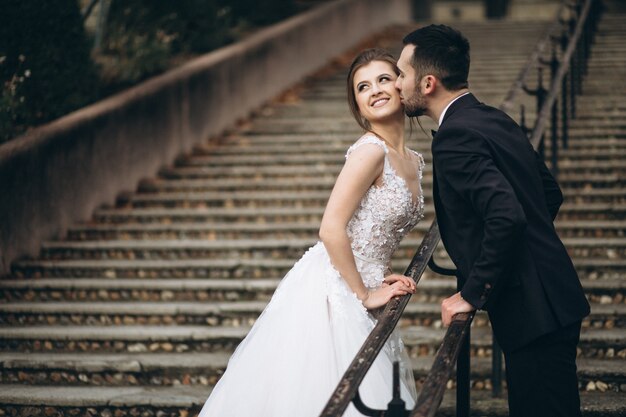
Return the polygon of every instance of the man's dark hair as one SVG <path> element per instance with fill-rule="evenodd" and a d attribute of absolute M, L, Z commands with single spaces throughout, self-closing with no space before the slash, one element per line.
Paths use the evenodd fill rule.
<path fill-rule="evenodd" d="M 431 74 L 438 78 L 447 90 L 454 91 L 468 87 L 468 76 L 470 64 L 470 46 L 468 40 L 458 31 L 446 25 L 429 25 L 416 30 L 405 36 L 403 40 L 404 45 L 411 44 L 416 46 L 413 54 L 411 63 L 416 71 L 417 81 L 426 75 Z"/>

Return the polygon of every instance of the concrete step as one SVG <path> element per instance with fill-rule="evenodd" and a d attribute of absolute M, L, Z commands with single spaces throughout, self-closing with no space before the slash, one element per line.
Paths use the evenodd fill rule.
<path fill-rule="evenodd" d="M 154 302 L 159 301 L 268 301 L 282 278 L 230 279 L 216 279 L 204 280 L 180 278 L 176 279 L 157 278 L 153 279 L 107 279 L 103 277 L 95 277 L 91 279 L 75 278 L 7 279 L 0 280 L 0 299 L 6 302 L 63 301 L 150 301 Z M 620 280 L 601 279 L 580 281 L 590 302 L 603 305 L 624 303 L 626 299 L 626 283 Z M 423 277 L 419 283 L 419 291 L 411 297 L 412 302 L 425 303 L 440 302 L 442 298 L 448 296 L 456 291 L 456 279 L 449 277 L 443 278 Z"/>
<path fill-rule="evenodd" d="M 583 205 L 583 206 L 588 203 L 613 203 L 622 204 L 626 203 L 626 187 L 599 188 L 595 189 L 588 187 L 577 191 L 572 189 L 563 190 L 564 201 L 568 203 L 575 203 Z"/>
<path fill-rule="evenodd" d="M 195 239 L 216 240 L 242 238 L 251 239 L 315 238 L 318 234 L 320 224 L 316 222 L 296 222 L 262 223 L 239 222 L 234 224 L 214 223 L 181 223 L 167 224 L 157 223 L 135 224 L 109 224 L 105 223 L 91 224 L 81 224 L 70 226 L 66 240 L 123 240 L 146 239 Z M 604 237 L 609 238 L 626 236 L 626 221 L 617 221 L 560 221 L 555 224 L 560 237 Z M 421 221 L 413 230 L 412 235 L 426 232 L 430 226 L 430 221 Z"/>
<path fill-rule="evenodd" d="M 0 385 L 0 403 L 6 415 L 29 417 L 49 415 L 96 416 L 114 416 L 118 417 L 135 416 L 179 417 L 197 415 L 209 394 L 211 390 L 201 386 L 152 387 L 148 386 L 126 387 L 76 387 L 51 385 L 26 387 L 22 385 L 8 385 Z"/>
<path fill-rule="evenodd" d="M 343 165 L 338 163 L 321 161 L 307 165 L 285 163 L 277 166 L 247 166 L 243 165 L 237 166 L 179 166 L 172 168 L 165 168 L 160 171 L 160 175 L 165 178 L 177 178 L 181 179 L 202 178 L 215 180 L 224 178 L 237 179 L 254 179 L 290 177 L 297 181 L 298 176 L 318 176 L 335 179 Z M 618 160 L 610 160 L 603 163 L 598 163 L 593 160 L 571 162 L 565 161 L 560 166 L 560 174 L 567 175 L 613 174 L 622 177 L 626 176 L 626 161 Z M 424 170 L 424 176 L 430 176 L 432 171 L 432 164 L 427 164 Z"/>
<path fill-rule="evenodd" d="M 316 191 L 325 190 L 330 192 L 334 184 L 334 179 L 326 177 L 320 178 L 313 176 L 307 177 L 303 176 L 295 180 L 291 178 L 283 178 L 248 180 L 242 179 L 228 179 L 224 178 L 216 180 L 200 179 L 154 179 L 142 181 L 138 187 L 138 193 L 185 192 L 198 192 L 215 191 L 225 192 L 234 191 L 238 192 L 251 191 L 279 191 L 283 192 L 296 191 Z M 598 174 L 592 175 L 572 174 L 567 176 L 559 175 L 558 180 L 560 187 L 565 190 L 570 189 L 593 188 L 626 188 L 626 176 L 622 177 L 616 174 Z M 422 185 L 425 191 L 432 189 L 432 176 L 425 176 L 422 181 Z"/>
<path fill-rule="evenodd" d="M 481 102 L 494 106 L 503 101 L 504 96 L 507 90 L 515 79 L 518 73 L 511 72 L 497 75 L 492 72 L 491 76 L 496 78 L 493 83 L 485 82 L 480 83 L 474 81 L 477 77 L 488 76 L 490 74 L 471 74 L 468 81 L 472 87 L 472 91 L 480 98 Z M 317 92 L 309 91 L 305 91 L 300 94 L 300 98 L 305 101 L 314 100 L 321 100 L 330 102 L 335 101 L 339 103 L 347 103 L 347 94 L 343 88 Z"/>
<path fill-rule="evenodd" d="M 226 353 L 173 353 L 105 354 L 30 353 L 0 353 L 0 370 L 4 384 L 47 385 L 54 382 L 70 386 L 175 386 L 179 385 L 194 386 L 213 386 L 224 372 L 230 355 Z M 578 361 L 579 386 L 584 393 L 590 382 L 595 386 L 602 384 L 605 391 L 620 392 L 620 386 L 624 385 L 622 375 L 626 373 L 626 361 L 609 361 L 583 358 Z M 470 385 L 475 392 L 491 388 L 491 359 L 486 357 L 476 357 L 472 362 Z M 411 359 L 415 381 L 420 388 L 433 363 L 434 357 L 425 356 Z M 449 390 L 456 386 L 454 375 L 448 385 Z"/>
<path fill-rule="evenodd" d="M 293 165 L 297 164 L 308 165 L 321 163 L 326 164 L 343 164 L 345 160 L 344 153 L 331 149 L 320 152 L 315 152 L 311 149 L 307 149 L 306 153 L 302 153 L 303 149 L 297 147 L 298 152 L 288 153 L 277 153 L 264 151 L 253 154 L 243 154 L 237 153 L 229 155 L 220 154 L 203 156 L 196 155 L 179 162 L 181 166 L 208 166 L 212 167 L 246 165 L 256 166 L 275 165 Z M 581 149 L 575 149 L 559 150 L 559 160 L 580 160 L 595 161 L 599 164 L 611 159 L 619 159 L 626 156 L 626 140 L 624 140 L 624 147 L 620 149 L 601 149 L 597 150 Z M 429 152 L 424 152 L 423 157 L 427 163 L 433 162 Z"/>
<path fill-rule="evenodd" d="M 268 301 L 274 292 L 281 278 L 231 279 L 219 279 L 201 280 L 190 278 L 168 279 L 164 278 L 146 279 L 137 278 L 117 279 L 107 279 L 103 277 L 95 277 L 92 279 L 74 278 L 0 279 L 0 299 L 7 302 L 28 301 L 171 301 Z M 623 281 L 609 279 L 581 280 L 586 296 L 592 303 L 603 304 L 617 304 L 624 303 L 626 296 L 626 285 Z M 412 301 L 423 303 L 439 302 L 443 298 L 453 293 L 456 289 L 456 280 L 450 277 L 442 278 L 423 277 L 419 283 L 419 291 L 411 297 Z"/>
<path fill-rule="evenodd" d="M 584 130 L 588 129 L 590 125 L 594 128 L 611 128 L 622 129 L 626 128 L 626 123 L 623 119 L 619 117 L 624 112 L 618 112 L 606 114 L 596 113 L 592 119 L 587 111 L 585 113 L 585 117 L 578 117 L 571 120 L 569 126 L 573 130 L 577 130 L 579 129 Z"/>
<path fill-rule="evenodd" d="M 229 301 L 220 302 L 211 301 L 191 302 L 184 301 L 168 302 L 164 301 L 152 302 L 121 302 L 117 301 L 101 302 L 90 301 L 86 302 L 6 302 L 0 305 L 0 326 L 22 326 L 45 325 L 73 326 L 77 325 L 94 326 L 149 325 L 162 325 L 166 326 L 187 325 L 228 326 L 252 325 L 267 305 L 267 301 Z M 626 328 L 626 304 L 592 304 L 591 314 L 584 321 L 584 326 L 599 329 Z M 441 328 L 441 308 L 439 299 L 437 303 L 409 302 L 403 314 L 399 328 L 411 325 Z M 488 319 L 485 312 L 478 312 L 474 327 L 488 326 Z"/>
<path fill-rule="evenodd" d="M 241 259 L 261 258 L 266 259 L 294 259 L 319 240 L 314 237 L 299 239 L 246 239 L 216 240 L 212 241 L 196 239 L 154 240 L 120 240 L 68 241 L 51 241 L 43 243 L 40 259 L 58 260 L 81 259 L 226 259 L 234 258 Z M 613 259 L 626 258 L 626 237 L 618 238 L 564 238 L 563 242 L 571 256 L 580 258 Z M 401 259 L 408 256 L 420 245 L 423 236 L 413 236 L 403 239 L 394 255 L 394 259 Z"/>
<path fill-rule="evenodd" d="M 297 105 L 289 104 L 279 104 L 259 110 L 258 117 L 262 119 L 275 117 L 279 118 L 296 117 L 305 118 L 309 116 L 313 118 L 330 117 L 337 117 L 341 119 L 349 119 L 353 120 L 346 103 L 339 100 L 329 101 L 312 97 L 305 102 L 301 102 Z M 619 115 L 624 113 L 626 106 L 617 99 L 607 95 L 604 101 L 599 97 L 589 96 L 582 100 L 578 100 L 576 104 L 576 118 L 569 121 L 573 123 L 577 120 L 591 119 L 595 120 L 607 118 L 619 120 Z M 527 116 L 534 119 L 536 110 L 536 102 L 528 97 L 522 96 L 511 110 L 511 115 L 515 120 L 519 120 L 520 106 L 523 102 L 527 110 Z M 422 125 L 428 123 L 434 125 L 430 119 L 423 118 Z M 486 98 L 478 93 L 478 99 L 484 102 Z M 487 103 L 498 108 L 498 102 Z M 614 73 L 614 67 L 607 71 Z"/>
<path fill-rule="evenodd" d="M 12 274 L 17 277 L 90 277 L 103 276 L 109 278 L 195 278 L 199 279 L 212 278 L 261 278 L 270 276 L 277 277 L 283 276 L 293 267 L 294 259 L 246 259 L 235 258 L 231 259 L 172 259 L 150 260 L 23 260 L 13 263 Z M 626 279 L 626 259 L 572 258 L 581 279 Z M 400 271 L 408 267 L 409 259 L 395 259 L 393 263 L 394 269 Z M 453 267 L 452 263 L 443 261 L 442 265 Z M 432 275 L 427 271 L 426 276 Z"/>
<path fill-rule="evenodd" d="M 139 193 L 129 198 L 129 204 L 137 208 L 160 207 L 225 207 L 229 208 L 244 207 L 325 207 L 328 201 L 330 189 L 318 191 L 221 191 L 177 191 L 153 193 Z M 569 203 L 622 203 L 626 202 L 626 188 L 612 188 L 590 189 L 583 190 L 571 189 L 562 190 L 565 201 Z M 427 205 L 433 202 L 429 190 L 425 188 L 424 199 Z"/>
<path fill-rule="evenodd" d="M 196 386 L 152 387 L 148 386 L 126 387 L 75 387 L 43 386 L 27 387 L 17 384 L 13 385 L 7 384 L 0 389 L 0 404 L 6 404 L 7 415 L 31 416 L 45 415 L 46 411 L 60 415 L 109 416 L 143 416 L 176 417 L 197 415 L 212 390 L 208 387 Z M 626 411 L 626 395 L 619 393 L 594 391 L 581 393 L 581 402 L 584 417 L 614 417 L 623 416 Z M 508 415 L 505 395 L 501 398 L 491 398 L 490 393 L 483 391 L 474 391 L 472 395 L 471 417 L 503 417 Z M 449 390 L 445 395 L 441 407 L 436 416 L 441 417 L 455 416 L 455 390 Z"/>
<path fill-rule="evenodd" d="M 362 135 L 348 132 L 320 133 L 299 133 L 287 132 L 271 135 L 257 134 L 253 135 L 240 131 L 233 134 L 226 139 L 219 146 L 209 143 L 196 147 L 193 154 L 209 154 L 213 155 L 239 153 L 261 153 L 265 152 L 272 153 L 307 151 L 311 149 L 320 152 L 337 153 L 344 156 L 346 150 Z M 437 126 L 430 119 L 422 121 L 426 134 L 417 127 L 407 141 L 407 146 L 416 150 L 421 151 L 425 154 L 429 153 L 432 140 L 430 136 L 430 129 L 436 130 Z M 595 145 L 620 147 L 624 142 L 624 138 L 610 137 L 591 137 L 584 135 L 578 135 L 568 138 L 571 146 L 578 144 L 586 147 Z M 324 115 L 322 118 L 339 117 L 335 114 L 337 110 L 331 107 L 329 111 L 330 115 Z M 307 111 L 313 112 L 318 110 L 308 105 Z M 301 117 L 310 117 L 315 122 L 316 118 L 305 114 Z M 624 110 L 626 114 L 626 105 Z"/>
<path fill-rule="evenodd" d="M 307 135 L 302 138 L 294 137 L 289 141 L 285 141 L 277 144 L 263 143 L 257 143 L 253 141 L 234 140 L 219 147 L 208 145 L 196 147 L 191 155 L 181 158 L 181 160 L 194 160 L 198 157 L 204 158 L 209 157 L 213 160 L 221 160 L 225 157 L 233 158 L 240 156 L 273 156 L 278 159 L 286 155 L 301 155 L 305 152 L 319 154 L 324 161 L 327 157 L 343 156 L 350 145 L 354 143 L 356 139 L 352 137 L 330 139 L 320 143 L 316 142 L 308 143 L 305 139 L 314 139 Z M 590 139 L 576 138 L 569 141 L 567 150 L 560 149 L 559 155 L 564 155 L 568 152 L 574 154 L 583 154 L 586 149 L 592 152 L 616 152 L 620 153 L 626 151 L 626 140 L 620 139 Z M 430 159 L 431 140 L 425 137 L 420 139 L 411 140 L 411 149 L 421 152 L 425 158 Z M 618 117 L 626 117 L 626 113 Z"/>
<path fill-rule="evenodd" d="M 122 223 L 134 224 L 155 223 L 163 223 L 170 224 L 180 222 L 203 223 L 212 223 L 255 222 L 259 224 L 278 222 L 288 222 L 299 221 L 320 223 L 324 207 L 303 207 L 299 208 L 289 207 L 233 208 L 169 208 L 123 208 L 100 208 L 94 213 L 93 220 L 99 223 L 117 224 Z M 604 221 L 620 221 L 626 218 L 626 208 L 619 204 L 595 203 L 582 206 L 564 203 L 557 218 L 560 221 L 576 220 L 585 221 L 597 220 Z M 426 205 L 424 222 L 430 222 L 435 215 L 431 205 Z"/>
<path fill-rule="evenodd" d="M 624 415 L 626 407 L 626 400 L 623 393 L 595 392 L 581 393 L 581 403 L 582 415 L 585 417 L 607 417 L 620 416 Z M 472 391 L 471 398 L 470 417 L 503 417 L 508 416 L 508 406 L 506 400 L 506 393 L 503 393 L 501 398 L 492 398 L 489 392 L 483 391 Z M 444 396 L 441 406 L 435 415 L 438 417 L 452 417 L 456 416 L 456 391 L 447 391 Z"/>
<path fill-rule="evenodd" d="M 180 325 L 174 326 L 157 325 L 83 326 L 49 326 L 0 327 L 0 352 L 89 352 L 93 353 L 118 352 L 134 353 L 153 352 L 232 352 L 249 330 L 250 326 L 233 327 Z M 626 328 L 600 329 L 585 326 L 581 331 L 581 339 L 579 345 L 579 357 L 618 360 L 626 359 Z M 434 355 L 445 333 L 445 329 L 420 326 L 409 326 L 398 329 L 410 357 Z M 470 352 L 474 356 L 483 356 L 490 355 L 492 342 L 491 331 L 487 326 L 473 328 Z"/>
<path fill-rule="evenodd" d="M 263 120 L 256 120 L 249 125 L 244 127 L 244 132 L 250 135 L 261 134 L 266 134 L 321 133 L 353 133 L 356 139 L 360 135 L 361 131 L 356 122 L 352 121 L 333 123 L 330 120 L 325 123 L 314 123 L 305 121 L 297 123 L 281 123 L 277 121 Z M 613 137 L 624 138 L 626 133 L 624 128 L 608 126 L 588 126 L 575 129 L 570 132 L 571 137 Z M 338 101 L 345 102 L 345 97 L 341 96 L 335 97 L 316 97 L 316 99 L 325 102 L 333 99 Z M 607 91 L 594 91 L 586 95 L 593 99 L 594 93 L 599 97 L 603 97 L 610 92 L 607 86 Z M 489 104 L 490 101 L 479 95 L 478 97 Z M 498 95 L 492 102 L 502 101 Z M 504 95 L 500 89 L 501 94 Z"/>

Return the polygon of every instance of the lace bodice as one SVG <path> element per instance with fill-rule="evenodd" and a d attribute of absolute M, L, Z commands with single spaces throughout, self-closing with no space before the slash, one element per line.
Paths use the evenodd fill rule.
<path fill-rule="evenodd" d="M 421 182 L 424 165 L 423 157 L 417 152 L 419 160 L 418 177 L 421 183 L 415 200 L 403 177 L 399 176 L 391 165 L 388 156 L 388 149 L 385 143 L 373 135 L 367 134 L 362 137 L 347 150 L 346 159 L 354 149 L 365 144 L 374 144 L 382 147 L 385 153 L 382 186 L 372 185 L 362 199 L 359 206 L 347 226 L 347 231 L 359 270 L 366 286 L 376 289 L 382 282 L 385 271 L 389 265 L 391 256 L 398 246 L 403 237 L 416 225 L 423 216 L 424 210 L 424 201 Z"/>

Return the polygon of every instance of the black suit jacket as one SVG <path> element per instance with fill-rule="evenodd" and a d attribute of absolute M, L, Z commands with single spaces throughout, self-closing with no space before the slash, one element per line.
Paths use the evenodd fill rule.
<path fill-rule="evenodd" d="M 555 180 L 518 125 L 502 111 L 481 103 L 470 93 L 455 101 L 448 109 L 432 143 L 435 209 L 442 240 L 457 269 L 462 288 L 461 296 L 477 308 L 488 310 L 495 336 L 505 352 L 515 350 L 542 335 L 579 320 L 589 314 L 589 306 L 572 262 L 552 223 L 562 202 L 562 194 Z"/>

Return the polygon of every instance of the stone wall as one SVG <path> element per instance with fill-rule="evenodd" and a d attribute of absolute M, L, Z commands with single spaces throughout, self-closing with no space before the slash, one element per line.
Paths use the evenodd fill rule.
<path fill-rule="evenodd" d="M 388 25 L 410 20 L 410 0 L 336 0 L 263 30 L 243 41 L 208 54 L 172 71 L 36 129 L 0 147 L 0 274 L 8 272 L 12 260 L 24 255 L 37 255 L 42 240 L 62 236 L 70 223 L 88 219 L 95 208 L 105 203 L 112 204 L 118 192 L 134 190 L 140 178 L 154 175 L 160 167 L 173 161 L 177 155 L 190 151 L 193 145 L 219 134 L 266 101 L 322 66 L 332 57 Z"/>

